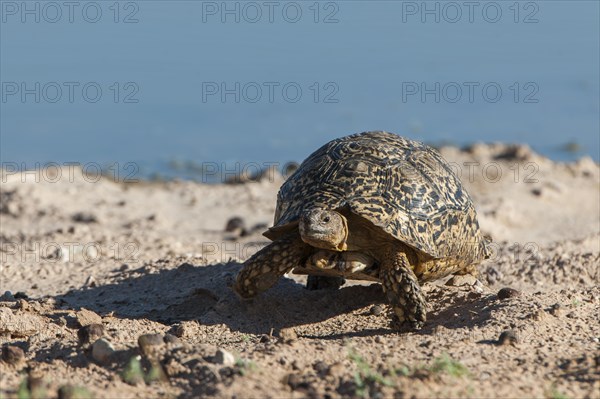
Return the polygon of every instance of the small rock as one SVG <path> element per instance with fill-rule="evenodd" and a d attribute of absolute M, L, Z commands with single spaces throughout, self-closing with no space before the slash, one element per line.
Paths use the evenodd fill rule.
<path fill-rule="evenodd" d="M 154 358 L 161 348 L 163 348 L 165 344 L 163 338 L 161 334 L 143 334 L 138 339 L 138 344 L 141 350 L 142 354 L 149 358 Z"/>
<path fill-rule="evenodd" d="M 104 364 L 108 362 L 115 351 L 111 343 L 106 340 L 102 338 L 94 342 L 92 346 L 92 357 L 97 361 Z"/>
<path fill-rule="evenodd" d="M 498 340 L 498 344 L 501 345 L 513 345 L 517 343 L 517 337 L 514 331 L 512 330 L 506 330 L 501 333 Z"/>
<path fill-rule="evenodd" d="M 164 335 L 163 339 L 166 344 L 176 345 L 180 345 L 183 343 L 181 339 L 178 337 L 172 334 L 168 334 L 168 333 Z"/>
<path fill-rule="evenodd" d="M 539 188 L 535 188 L 531 190 L 531 193 L 535 196 L 541 196 L 542 194 L 542 190 Z"/>
<path fill-rule="evenodd" d="M 87 325 L 94 324 L 102 324 L 102 317 L 93 311 L 83 308 L 77 313 L 76 317 L 79 325 L 83 327 Z"/>
<path fill-rule="evenodd" d="M 293 328 L 284 328 L 279 331 L 279 336 L 281 340 L 285 343 L 291 343 L 297 340 L 298 338 L 297 334 Z"/>
<path fill-rule="evenodd" d="M 549 313 L 556 317 L 558 317 L 562 316 L 564 312 L 561 305 L 558 303 L 556 303 L 552 305 L 548 310 Z"/>
<path fill-rule="evenodd" d="M 25 355 L 24 351 L 20 348 L 12 345 L 7 345 L 2 348 L 2 359 L 6 364 L 16 365 L 20 363 L 25 359 Z"/>
<path fill-rule="evenodd" d="M 259 340 L 260 343 L 269 343 L 271 341 L 271 337 L 268 335 L 266 334 L 262 334 Z"/>
<path fill-rule="evenodd" d="M 14 293 L 14 298 L 17 299 L 29 299 L 28 295 L 24 292 L 20 291 L 15 294 Z"/>
<path fill-rule="evenodd" d="M 521 296 L 522 293 L 520 291 L 508 287 L 504 288 L 503 288 L 498 291 L 497 296 L 500 300 L 504 300 L 506 299 L 513 298 Z"/>
<path fill-rule="evenodd" d="M 176 324 L 170 330 L 172 334 L 178 337 L 182 338 L 191 337 L 197 334 L 199 329 L 198 323 L 195 321 L 183 321 Z"/>
<path fill-rule="evenodd" d="M 240 217 L 235 216 L 229 219 L 227 222 L 225 229 L 226 232 L 233 232 L 243 230 L 245 229 L 245 224 L 244 220 Z"/>
<path fill-rule="evenodd" d="M 78 331 L 78 335 L 79 341 L 81 346 L 86 346 L 94 342 L 102 337 L 104 333 L 104 328 L 102 324 L 93 323 L 95 324 L 90 324 L 80 328 Z"/>
<path fill-rule="evenodd" d="M 302 361 L 294 360 L 293 360 L 291 365 L 293 370 L 303 370 L 305 367 L 304 363 L 300 362 Z"/>
<path fill-rule="evenodd" d="M 577 317 L 577 316 L 575 312 L 569 312 L 566 316 L 567 318 L 576 319 Z"/>
<path fill-rule="evenodd" d="M 70 385 L 64 385 L 59 388 L 58 393 L 58 399 L 91 399 L 92 397 L 91 393 L 87 389 L 83 387 L 76 386 Z"/>
<path fill-rule="evenodd" d="M 214 363 L 230 367 L 234 365 L 235 365 L 236 361 L 234 355 L 231 353 L 223 349 L 218 349 L 213 359 Z"/>
<path fill-rule="evenodd" d="M 326 376 L 329 372 L 329 367 L 326 363 L 322 361 L 318 361 L 313 365 L 313 369 L 318 373 L 320 377 L 322 377 Z"/>
<path fill-rule="evenodd" d="M 370 308 L 370 314 L 375 315 L 380 315 L 384 310 L 383 306 L 381 305 L 375 305 Z"/>
<path fill-rule="evenodd" d="M 285 380 L 286 384 L 293 390 L 296 390 L 302 383 L 302 378 L 299 374 L 293 373 L 286 375 Z"/>
<path fill-rule="evenodd" d="M 5 291 L 5 292 L 0 299 L 0 300 L 10 302 L 15 301 L 15 298 L 11 292 L 12 291 Z"/>
<path fill-rule="evenodd" d="M 94 214 L 85 212 L 78 212 L 72 215 L 72 219 L 74 222 L 85 223 L 87 224 L 92 223 L 97 223 L 98 221 L 97 217 Z"/>

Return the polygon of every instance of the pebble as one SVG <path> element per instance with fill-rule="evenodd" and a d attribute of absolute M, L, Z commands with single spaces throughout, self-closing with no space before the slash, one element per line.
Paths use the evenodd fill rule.
<path fill-rule="evenodd" d="M 142 353 L 147 357 L 155 357 L 156 353 L 165 345 L 162 334 L 145 334 L 138 337 L 138 344 L 140 348 Z"/>
<path fill-rule="evenodd" d="M 522 293 L 521 292 L 517 290 L 512 288 L 507 287 L 499 290 L 497 294 L 497 297 L 501 300 L 518 297 L 522 295 Z"/>
<path fill-rule="evenodd" d="M 383 306 L 381 305 L 375 305 L 370 308 L 370 314 L 375 315 L 380 315 L 384 310 Z"/>
<path fill-rule="evenodd" d="M 284 328 L 279 331 L 279 336 L 281 340 L 285 343 L 291 343 L 297 340 L 298 338 L 297 334 L 293 328 Z"/>
<path fill-rule="evenodd" d="M 293 360 L 291 364 L 292 368 L 292 369 L 297 370 L 303 370 L 305 367 L 304 363 L 295 359 L 297 360 Z"/>
<path fill-rule="evenodd" d="M 111 343 L 106 340 L 102 338 L 94 342 L 92 346 L 92 357 L 97 361 L 101 363 L 107 363 L 112 355 L 115 351 Z"/>
<path fill-rule="evenodd" d="M 2 348 L 2 359 L 5 363 L 13 365 L 19 364 L 21 362 L 25 359 L 25 352 L 21 348 L 11 345 L 7 345 Z"/>
<path fill-rule="evenodd" d="M 318 373 L 320 377 L 322 377 L 326 376 L 329 372 L 329 367 L 325 362 L 321 361 L 317 361 L 313 366 L 313 369 Z"/>
<path fill-rule="evenodd" d="M 231 353 L 223 349 L 218 349 L 213 359 L 214 363 L 230 367 L 234 365 L 235 365 L 236 361 L 234 355 Z"/>
<path fill-rule="evenodd" d="M 269 343 L 271 341 L 271 337 L 268 335 L 266 334 L 262 334 L 259 340 L 260 343 Z"/>
<path fill-rule="evenodd" d="M 78 335 L 79 341 L 81 346 L 86 346 L 94 342 L 102 337 L 104 333 L 104 328 L 102 324 L 90 324 L 80 328 L 78 331 Z"/>
<path fill-rule="evenodd" d="M 542 190 L 539 188 L 535 188 L 531 190 L 531 193 L 535 196 L 541 196 L 542 194 Z"/>
<path fill-rule="evenodd" d="M 72 215 L 72 219 L 74 222 L 85 223 L 97 223 L 98 221 L 97 217 L 93 214 L 84 212 L 78 212 Z"/>
<path fill-rule="evenodd" d="M 14 293 L 14 298 L 17 299 L 29 299 L 28 295 L 24 292 L 20 291 L 15 294 Z"/>
<path fill-rule="evenodd" d="M 183 342 L 180 338 L 172 334 L 170 334 L 166 333 L 163 339 L 166 344 L 177 345 L 181 345 Z"/>
<path fill-rule="evenodd" d="M 0 299 L 3 301 L 8 301 L 10 302 L 15 301 L 15 297 L 13 295 L 11 291 L 5 291 L 5 292 Z"/>
<path fill-rule="evenodd" d="M 564 312 L 563 311 L 562 306 L 558 303 L 554 303 L 548 310 L 548 312 L 552 315 L 556 317 L 558 317 L 562 316 Z"/>
<path fill-rule="evenodd" d="M 498 340 L 498 344 L 501 345 L 513 345 L 517 343 L 517 337 L 514 331 L 512 330 L 506 330 L 501 333 Z"/>
<path fill-rule="evenodd" d="M 70 385 L 64 385 L 59 388 L 58 393 L 58 399 L 91 399 L 92 397 L 91 393 L 87 389 L 83 387 L 76 386 Z"/>
<path fill-rule="evenodd" d="M 96 313 L 87 309 L 83 308 L 77 313 L 76 317 L 79 325 L 83 327 L 87 325 L 94 324 L 102 324 L 102 317 Z"/>
<path fill-rule="evenodd" d="M 172 331 L 173 335 L 181 338 L 190 337 L 194 336 L 198 331 L 198 324 L 194 321 L 183 321 L 173 326 Z"/>
<path fill-rule="evenodd" d="M 229 219 L 227 222 L 225 229 L 226 232 L 232 232 L 240 230 L 242 230 L 245 228 L 245 224 L 244 220 L 240 217 L 235 216 Z"/>
<path fill-rule="evenodd" d="M 288 374 L 285 378 L 285 380 L 288 386 L 293 390 L 297 389 L 302 383 L 302 379 L 300 375 L 295 373 L 290 373 L 292 374 Z"/>

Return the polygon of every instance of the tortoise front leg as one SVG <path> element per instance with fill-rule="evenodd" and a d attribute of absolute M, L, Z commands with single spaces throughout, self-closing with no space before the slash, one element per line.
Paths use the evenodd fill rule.
<path fill-rule="evenodd" d="M 268 289 L 276 283 L 279 278 L 303 262 L 306 257 L 310 247 L 302 241 L 298 233 L 294 233 L 283 237 L 270 244 L 256 253 L 245 262 L 242 269 L 238 274 L 233 288 L 236 293 L 243 298 L 250 298 Z"/>
<path fill-rule="evenodd" d="M 392 326 L 399 327 L 403 324 L 407 323 L 414 328 L 421 328 L 426 320 L 426 301 L 407 255 L 403 250 L 392 248 L 382 258 L 380 276 L 386 296 L 391 305 L 393 313 L 393 319 Z"/>

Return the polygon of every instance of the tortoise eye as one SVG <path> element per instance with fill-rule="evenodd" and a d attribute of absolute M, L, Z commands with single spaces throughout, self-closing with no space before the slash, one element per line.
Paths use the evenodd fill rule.
<path fill-rule="evenodd" d="M 324 222 L 327 223 L 330 221 L 330 217 L 329 216 L 325 216 L 323 219 Z"/>

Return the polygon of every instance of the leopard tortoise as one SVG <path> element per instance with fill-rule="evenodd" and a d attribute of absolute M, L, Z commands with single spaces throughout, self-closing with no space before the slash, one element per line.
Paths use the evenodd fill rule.
<path fill-rule="evenodd" d="M 476 265 L 489 256 L 485 238 L 480 231 L 473 203 L 449 165 L 435 150 L 423 144 L 383 131 L 356 134 L 332 140 L 310 155 L 279 189 L 274 226 L 263 234 L 273 241 L 246 261 L 236 278 L 234 289 L 241 298 L 249 298 L 269 288 L 283 275 L 291 271 L 327 278 L 343 277 L 381 282 L 392 309 L 393 325 L 420 328 L 426 320 L 426 301 L 419 284 L 453 274 L 477 274 Z"/>

